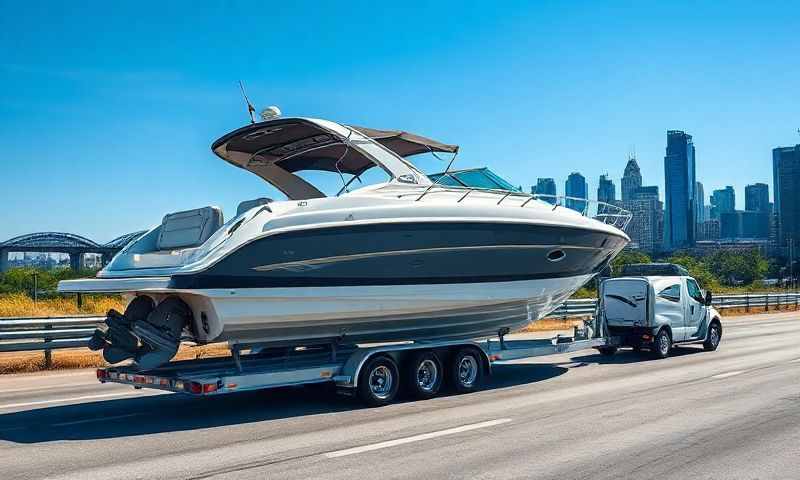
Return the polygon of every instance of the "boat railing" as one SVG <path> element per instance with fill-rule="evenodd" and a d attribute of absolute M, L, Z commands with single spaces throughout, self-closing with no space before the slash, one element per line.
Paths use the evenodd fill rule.
<path fill-rule="evenodd" d="M 624 231 L 632 218 L 632 213 L 624 208 L 609 203 L 577 197 L 542 194 L 531 194 L 506 190 L 469 187 L 435 185 L 428 188 L 416 198 L 416 202 L 435 193 L 442 192 L 462 193 L 455 203 L 461 203 L 474 192 L 491 193 L 500 196 L 497 205 L 509 205 L 507 199 L 512 198 L 523 199 L 522 203 L 515 207 L 524 207 L 535 201 L 545 202 L 551 205 L 553 210 L 560 207 L 572 209 L 584 216 L 590 217 Z"/>

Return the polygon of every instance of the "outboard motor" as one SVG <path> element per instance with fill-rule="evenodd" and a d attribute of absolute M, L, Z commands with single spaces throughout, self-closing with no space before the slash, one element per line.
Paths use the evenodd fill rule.
<path fill-rule="evenodd" d="M 137 296 L 128 306 L 123 315 L 112 309 L 108 313 L 105 321 L 107 328 L 96 330 L 90 340 L 88 345 L 91 350 L 102 350 L 104 359 L 113 364 L 132 358 L 141 369 L 152 369 L 170 361 L 178 351 L 182 330 L 191 320 L 191 310 L 183 301 L 176 297 L 169 297 L 156 306 L 151 298 L 146 296 Z"/>

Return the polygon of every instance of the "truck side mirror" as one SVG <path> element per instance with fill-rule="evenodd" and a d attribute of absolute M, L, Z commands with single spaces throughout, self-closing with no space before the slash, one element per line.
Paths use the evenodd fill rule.
<path fill-rule="evenodd" d="M 712 305 L 712 294 L 710 290 L 707 290 L 705 296 L 705 305 L 710 306 Z"/>

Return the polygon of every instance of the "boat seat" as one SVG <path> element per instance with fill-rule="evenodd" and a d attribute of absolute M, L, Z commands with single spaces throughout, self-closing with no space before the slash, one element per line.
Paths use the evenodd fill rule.
<path fill-rule="evenodd" d="M 168 250 L 195 247 L 201 245 L 216 231 L 223 225 L 223 214 L 219 207 L 208 206 L 203 208 L 172 213 L 165 215 L 163 219 L 156 246 L 158 250 Z"/>
<path fill-rule="evenodd" d="M 253 208 L 258 206 L 265 205 L 272 202 L 273 200 L 269 198 L 262 197 L 256 199 L 244 201 L 238 205 L 236 215 L 238 216 L 247 211 Z"/>

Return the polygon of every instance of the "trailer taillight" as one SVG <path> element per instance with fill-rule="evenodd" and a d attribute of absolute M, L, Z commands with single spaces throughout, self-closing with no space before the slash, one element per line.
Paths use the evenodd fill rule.
<path fill-rule="evenodd" d="M 108 377 L 108 373 L 103 369 L 97 369 L 96 372 L 97 379 L 102 381 L 106 379 Z"/>

